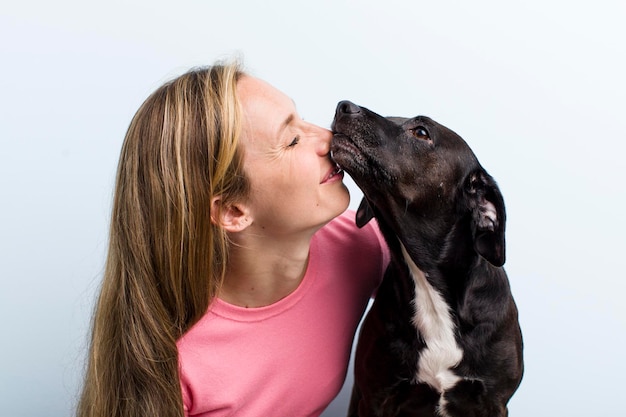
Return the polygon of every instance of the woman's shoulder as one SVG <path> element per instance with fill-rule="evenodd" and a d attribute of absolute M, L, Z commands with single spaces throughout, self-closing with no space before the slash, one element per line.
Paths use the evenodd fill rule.
<path fill-rule="evenodd" d="M 323 241 L 327 245 L 334 247 L 338 246 L 342 248 L 342 252 L 352 252 L 356 255 L 364 256 L 373 255 L 381 256 L 385 265 L 388 261 L 388 248 L 375 219 L 373 219 L 361 228 L 356 225 L 355 220 L 356 214 L 354 210 L 349 209 L 331 221 L 317 232 L 317 239 Z"/>
<path fill-rule="evenodd" d="M 390 258 L 388 248 L 375 220 L 374 219 L 360 229 L 355 222 L 355 211 L 348 210 L 331 221 L 316 233 L 311 249 L 311 270 L 322 271 L 325 277 L 336 285 L 343 285 L 350 288 L 350 292 L 354 292 L 356 288 L 360 288 L 364 291 L 362 295 L 366 301 L 379 285 Z M 358 294 L 353 295 L 358 298 Z"/>

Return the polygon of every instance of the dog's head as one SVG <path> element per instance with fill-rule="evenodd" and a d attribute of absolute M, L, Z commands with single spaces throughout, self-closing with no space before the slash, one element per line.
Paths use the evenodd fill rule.
<path fill-rule="evenodd" d="M 470 148 L 463 139 L 451 130 L 427 117 L 419 116 L 412 118 L 384 117 L 345 100 L 338 104 L 332 127 L 334 134 L 331 146 L 332 157 L 354 180 L 366 196 L 357 213 L 357 225 L 362 226 L 374 216 L 393 230 L 405 247 L 417 247 L 431 257 L 446 256 L 440 253 L 461 250 L 462 243 L 471 241 L 473 250 L 494 265 L 501 266 L 505 260 L 505 212 L 503 198 L 496 183 L 481 166 Z"/>

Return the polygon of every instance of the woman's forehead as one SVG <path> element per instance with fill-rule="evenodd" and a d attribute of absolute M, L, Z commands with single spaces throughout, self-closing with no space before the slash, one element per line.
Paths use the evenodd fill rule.
<path fill-rule="evenodd" d="M 238 83 L 238 93 L 243 112 L 244 120 L 244 130 L 248 134 L 265 134 L 278 139 L 282 132 L 291 122 L 296 116 L 295 104 L 292 99 L 268 83 L 257 78 L 247 76 L 241 78 Z"/>
<path fill-rule="evenodd" d="M 244 76 L 237 82 L 237 93 L 242 104 L 242 105 L 253 104 L 260 102 L 266 104 L 271 103 L 276 105 L 293 106 L 293 101 L 284 93 L 265 81 L 251 76 Z"/>

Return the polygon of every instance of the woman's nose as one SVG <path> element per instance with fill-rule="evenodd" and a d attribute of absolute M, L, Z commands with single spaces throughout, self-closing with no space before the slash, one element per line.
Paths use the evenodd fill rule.
<path fill-rule="evenodd" d="M 320 127 L 319 130 L 319 138 L 317 151 L 319 155 L 324 156 L 328 155 L 330 151 L 330 145 L 333 135 L 331 131 Z"/>

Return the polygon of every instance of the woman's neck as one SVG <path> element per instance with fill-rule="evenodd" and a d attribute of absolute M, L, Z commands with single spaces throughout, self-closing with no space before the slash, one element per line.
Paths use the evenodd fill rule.
<path fill-rule="evenodd" d="M 256 235 L 243 235 L 234 240 L 229 252 L 229 265 L 223 286 L 219 294 L 219 298 L 231 304 L 249 308 L 260 307 L 270 305 L 291 294 L 299 285 L 304 277 L 308 263 L 311 236 L 307 236 L 303 238 L 288 240 L 283 237 L 279 241 Z"/>

